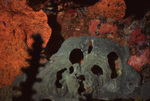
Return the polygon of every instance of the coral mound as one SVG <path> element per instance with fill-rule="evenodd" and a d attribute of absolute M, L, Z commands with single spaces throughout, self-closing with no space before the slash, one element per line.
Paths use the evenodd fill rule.
<path fill-rule="evenodd" d="M 45 47 L 51 35 L 51 28 L 48 26 L 47 21 L 47 17 L 45 13 L 41 10 L 37 12 L 33 11 L 26 3 L 26 0 L 4 0 L 8 2 L 7 3 L 1 0 L 0 3 L 0 43 L 0 66 L 0 88 L 4 87 L 5 86 L 11 85 L 11 84 L 15 77 L 19 74 L 21 74 L 21 72 L 20 68 L 28 66 L 28 63 L 24 60 L 30 57 L 29 56 L 27 52 L 27 48 L 31 48 L 32 42 L 33 44 L 33 40 L 31 37 L 32 34 L 40 33 L 44 41 L 43 47 Z"/>
<path fill-rule="evenodd" d="M 92 6 L 88 7 L 89 14 L 88 15 L 92 17 L 97 17 L 101 15 L 101 16 L 105 16 L 107 18 L 113 18 L 115 20 L 122 20 L 125 15 L 126 5 L 124 1 L 122 0 L 100 0 L 99 2 Z"/>

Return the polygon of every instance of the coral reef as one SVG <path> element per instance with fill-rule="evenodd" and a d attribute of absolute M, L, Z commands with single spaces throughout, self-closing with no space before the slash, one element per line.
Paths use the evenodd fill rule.
<path fill-rule="evenodd" d="M 51 35 L 51 29 L 48 25 L 47 22 L 47 18 L 45 13 L 41 10 L 37 12 L 34 11 L 26 4 L 26 0 L 9 0 L 6 5 L 3 0 L 1 0 L 0 3 L 0 33 L 0 42 L 1 40 L 0 47 L 0 65 L 1 63 L 0 70 L 0 88 L 4 87 L 5 86 L 11 85 L 11 84 L 15 77 L 19 74 L 21 74 L 21 72 L 20 68 L 27 66 L 28 66 L 28 64 L 25 60 L 25 59 L 30 58 L 27 52 L 27 50 L 29 47 L 30 49 L 33 42 L 33 40 L 31 37 L 31 35 L 37 33 L 41 33 L 41 35 L 44 41 L 43 47 L 46 47 L 47 42 L 48 42 Z"/>
<path fill-rule="evenodd" d="M 108 19 L 94 20 L 90 20 L 89 29 L 90 36 L 96 36 L 100 38 L 103 38 L 108 40 L 112 40 L 121 44 L 122 45 L 126 45 L 127 41 L 124 37 L 124 27 L 120 27 L 125 23 L 122 21 L 118 22 L 110 18 L 106 18 Z"/>
<path fill-rule="evenodd" d="M 118 36 L 117 33 L 118 29 L 116 25 L 114 24 L 113 23 L 113 22 L 109 23 L 105 23 L 102 25 L 100 27 L 99 34 L 100 32 L 100 37 L 104 36 L 106 33 L 109 33 L 108 37 L 115 38 Z M 110 36 L 111 33 L 112 36 Z"/>
<path fill-rule="evenodd" d="M 91 20 L 89 26 L 89 31 L 92 37 L 93 36 L 97 36 L 101 38 L 103 37 L 112 38 L 112 39 L 117 37 L 119 35 L 117 33 L 118 29 L 116 25 L 114 24 L 112 23 L 114 22 L 106 23 L 108 22 L 104 23 L 100 23 L 100 21 L 95 21 Z M 95 23 L 96 22 L 98 23 Z"/>
<path fill-rule="evenodd" d="M 129 35 L 128 40 L 128 47 L 130 48 L 131 52 L 131 57 L 128 61 L 128 63 L 134 67 L 139 71 L 143 70 L 144 69 L 145 71 L 145 65 L 149 65 L 150 63 L 150 40 L 149 36 L 150 34 L 149 27 L 150 25 L 149 20 L 150 22 L 149 17 L 150 17 L 149 12 L 147 12 L 142 20 L 138 21 L 133 21 L 125 30 L 125 32 Z"/>
<path fill-rule="evenodd" d="M 125 15 L 126 5 L 124 1 L 122 0 L 100 0 L 100 1 L 95 4 L 96 5 L 90 6 L 88 8 L 88 16 L 92 17 L 93 18 L 97 18 L 101 16 L 105 16 L 107 18 L 113 18 L 115 20 L 122 20 Z"/>
<path fill-rule="evenodd" d="M 89 35 L 88 33 L 88 29 L 89 21 L 90 21 L 88 17 L 87 16 L 87 7 L 83 7 L 85 8 L 79 8 L 72 10 L 70 10 L 70 9 L 65 12 L 62 12 L 58 13 L 58 14 L 57 20 L 58 22 L 61 26 L 61 33 L 65 40 L 66 39 L 67 39 L 72 36 L 74 37 L 85 36 Z"/>
<path fill-rule="evenodd" d="M 146 47 L 146 48 L 142 53 L 140 56 L 134 55 L 132 55 L 128 61 L 128 64 L 132 65 L 134 67 L 139 71 L 141 70 L 142 66 L 143 66 L 150 63 L 150 47 Z"/>
<path fill-rule="evenodd" d="M 0 88 L 8 86 L 8 89 L 5 88 L 0 90 L 0 96 L 5 96 L 0 99 L 1 100 L 11 97 L 14 93 L 9 86 L 17 75 L 22 73 L 21 69 L 31 65 L 24 60 L 33 58 L 27 53 L 28 48 L 32 50 L 32 44 L 35 40 L 30 36 L 40 33 L 41 37 L 44 41 L 42 45 L 46 50 L 41 52 L 46 55 L 46 59 L 41 59 L 42 62 L 50 58 L 50 64 L 59 63 L 60 56 L 56 55 L 53 57 L 52 55 L 56 53 L 61 46 L 63 41 L 71 37 L 89 36 L 102 38 L 107 40 L 111 40 L 116 42 L 123 46 L 130 48 L 130 57 L 126 63 L 128 62 L 129 65 L 137 70 L 141 74 L 142 78 L 142 83 L 147 83 L 150 79 L 150 72 L 149 74 L 150 66 L 150 11 L 146 13 L 143 19 L 138 19 L 131 15 L 127 18 L 123 19 L 126 14 L 126 16 L 130 13 L 126 3 L 130 1 L 127 0 L 64 0 L 0 0 L 0 38 Z M 66 71 L 73 73 L 77 62 L 80 66 L 86 61 L 81 54 L 80 59 L 75 61 L 75 63 L 71 61 L 71 63 L 74 65 L 67 70 L 64 69 L 58 73 L 63 72 L 61 77 L 67 77 Z M 86 77 L 82 76 L 74 75 L 79 82 L 80 80 L 79 85 L 85 85 L 85 89 L 79 89 L 81 90 L 80 95 L 82 95 L 81 93 L 88 94 L 91 90 L 90 86 L 86 83 L 82 84 Z M 122 63 L 120 58 L 117 59 L 113 57 L 110 58 L 114 60 L 112 64 L 118 72 L 114 76 L 122 75 Z M 89 54 L 95 49 L 92 47 L 98 43 L 92 44 L 93 41 L 89 41 L 87 47 L 89 44 L 89 48 L 87 52 Z M 67 84 L 70 92 L 73 89 Z M 23 94 L 28 90 L 23 88 Z M 60 87 L 60 82 L 64 84 L 60 81 L 57 86 Z M 79 42 L 77 41 L 73 44 L 78 44 Z M 28 68 L 26 73 L 30 72 Z M 31 94 L 32 90 L 29 93 L 31 98 Z M 140 4 L 140 7 L 137 9 L 142 9 Z M 40 71 L 44 70 L 40 67 Z M 132 9 L 134 4 L 131 4 Z M 66 50 L 71 48 L 69 46 Z M 64 79 L 64 81 L 71 82 Z M 31 80 L 33 85 L 35 83 Z M 81 91 L 85 90 L 85 93 Z M 127 12 L 125 15 L 125 10 Z M 125 79 L 130 79 L 129 77 Z M 60 100 L 59 98 L 55 100 Z"/>
<path fill-rule="evenodd" d="M 61 47 L 56 54 L 54 54 L 46 64 L 44 68 L 38 73 L 37 78 L 41 79 L 41 82 L 35 82 L 32 89 L 36 90 L 36 94 L 33 97 L 34 101 L 40 101 L 44 99 L 47 99 L 55 101 L 79 101 L 79 99 L 89 100 L 92 101 L 93 98 L 100 99 L 108 99 L 125 98 L 132 97 L 133 92 L 136 95 L 138 92 L 134 92 L 140 85 L 141 78 L 136 69 L 129 65 L 126 62 L 130 55 L 127 47 L 122 46 L 115 42 L 96 37 L 97 36 L 83 36 L 78 38 L 72 37 L 63 42 Z M 13 83 L 18 84 L 22 79 L 26 75 L 21 75 L 21 78 L 17 77 Z M 120 70 L 116 70 L 115 66 L 116 68 L 115 62 L 118 58 L 119 67 L 116 67 Z M 12 86 L 18 86 L 17 84 Z"/>
<path fill-rule="evenodd" d="M 110 37 L 116 37 L 117 36 L 116 32 L 117 28 L 118 27 L 114 25 L 116 24 L 110 23 L 113 22 L 115 20 L 122 20 L 125 14 L 126 5 L 125 4 L 123 0 L 113 0 L 115 1 L 109 0 L 103 0 L 100 2 L 99 0 L 96 4 L 88 6 L 89 7 L 79 7 L 75 9 L 69 9 L 65 12 L 66 11 L 59 12 L 58 15 L 57 20 L 60 25 L 61 25 L 62 31 L 61 30 L 62 36 L 66 39 L 67 39 L 72 36 L 74 37 L 85 36 L 90 36 L 88 35 L 94 36 L 94 32 L 96 28 L 97 23 L 96 22 L 94 26 L 94 20 L 100 20 L 102 24 L 102 22 L 107 19 L 107 21 L 108 23 L 101 26 L 102 27 L 100 31 L 102 34 L 108 32 L 113 32 L 114 34 L 114 36 L 111 34 L 107 35 Z M 107 31 L 105 31 L 105 29 L 102 28 L 107 28 Z M 90 33 L 86 32 L 88 31 L 88 29 Z M 112 21 L 109 20 L 111 19 Z M 109 8 L 108 6 L 109 4 Z M 93 20 L 93 24 L 92 22 Z M 108 29 L 107 27 L 108 25 Z M 89 29 L 88 28 L 89 26 Z"/>
<path fill-rule="evenodd" d="M 91 36 L 95 36 L 96 35 L 97 27 L 100 23 L 100 20 L 90 20 L 89 27 L 89 34 L 90 32 Z"/>
<path fill-rule="evenodd" d="M 141 33 L 142 28 L 141 28 L 138 26 L 133 32 L 130 37 L 129 45 L 132 46 L 133 46 L 139 43 L 139 42 L 146 41 L 146 37 L 145 34 Z"/>

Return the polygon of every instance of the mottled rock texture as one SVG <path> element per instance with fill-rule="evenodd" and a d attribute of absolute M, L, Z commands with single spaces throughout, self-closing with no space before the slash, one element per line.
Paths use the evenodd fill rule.
<path fill-rule="evenodd" d="M 50 99 L 54 101 L 70 101 L 71 98 L 72 100 L 73 101 L 79 101 L 80 98 L 86 99 L 90 99 L 86 96 L 91 96 L 91 100 L 93 98 L 102 99 L 100 98 L 106 99 L 127 98 L 132 96 L 132 92 L 140 85 L 140 76 L 136 70 L 136 69 L 129 65 L 126 62 L 130 55 L 129 56 L 129 51 L 127 47 L 124 47 L 115 42 L 106 40 L 95 36 L 81 36 L 83 37 L 74 38 L 76 37 L 71 37 L 63 43 L 61 47 L 57 53 L 52 56 L 45 66 L 40 72 L 37 76 L 37 78 L 42 79 L 42 82 L 36 82 L 33 87 L 34 90 L 36 90 L 36 94 L 32 98 L 36 100 L 34 101 L 39 101 L 45 99 Z M 116 60 L 118 61 L 119 65 L 120 66 L 116 66 Z M 13 82 L 16 83 L 20 81 L 17 79 Z"/>
<path fill-rule="evenodd" d="M 125 0 L 100 0 L 99 2 L 92 6 L 88 7 L 88 16 L 94 17 L 97 18 L 100 16 L 105 16 L 107 18 L 113 18 L 115 20 L 122 20 L 125 15 L 126 5 L 124 1 Z"/>

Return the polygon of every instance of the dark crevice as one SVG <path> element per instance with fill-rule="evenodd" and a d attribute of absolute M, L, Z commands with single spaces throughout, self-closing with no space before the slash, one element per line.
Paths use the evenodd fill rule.
<path fill-rule="evenodd" d="M 77 77 L 78 81 L 82 81 L 86 79 L 85 78 L 84 75 L 77 76 L 76 74 L 76 79 Z"/>
<path fill-rule="evenodd" d="M 84 92 L 86 91 L 84 87 L 83 80 L 84 82 L 85 78 L 84 75 L 78 75 L 80 76 L 76 75 L 76 77 L 80 85 L 79 89 L 78 87 L 78 92 L 80 95 Z"/>
<path fill-rule="evenodd" d="M 73 66 L 72 65 L 69 69 L 70 74 L 72 74 L 74 70 Z"/>
<path fill-rule="evenodd" d="M 64 39 L 61 34 L 60 31 L 61 33 L 61 27 L 59 23 L 58 24 L 56 17 L 57 19 L 57 15 L 51 15 L 53 14 L 49 15 L 48 16 L 48 23 L 51 28 L 52 28 L 52 32 L 49 42 L 48 42 L 45 50 L 45 54 L 47 54 L 47 59 L 49 59 L 53 54 L 57 52 L 61 45 L 64 41 Z"/>
<path fill-rule="evenodd" d="M 45 50 L 45 54 L 46 54 L 48 60 L 53 54 L 54 54 L 58 51 L 61 45 L 64 41 L 64 39 L 61 34 L 61 27 L 57 20 L 58 9 L 58 5 L 56 2 L 55 4 L 53 0 L 50 2 L 53 9 L 52 10 L 52 11 L 47 10 L 43 10 L 47 15 L 48 20 L 48 24 L 51 28 L 52 29 L 52 33 L 50 37 L 49 42 L 48 42 Z M 44 6 L 47 7 L 47 5 Z"/>
<path fill-rule="evenodd" d="M 100 69 L 102 68 L 97 65 L 94 65 L 91 69 L 92 73 L 98 76 L 102 75 L 103 73 L 102 69 Z"/>
<path fill-rule="evenodd" d="M 112 52 L 108 54 L 108 57 L 107 55 L 109 65 L 112 71 L 111 78 L 113 79 L 117 77 L 118 76 L 117 73 L 116 69 L 115 62 L 118 58 L 118 55 L 114 52 Z"/>
<path fill-rule="evenodd" d="M 62 88 L 62 84 L 59 82 L 62 78 L 62 73 L 66 71 L 68 69 L 65 68 L 57 72 L 57 79 L 55 83 L 56 87 L 58 88 Z"/>
<path fill-rule="evenodd" d="M 69 59 L 70 60 L 72 64 L 77 63 L 81 64 L 80 63 L 82 62 L 83 58 L 83 52 L 79 49 L 75 49 L 71 51 Z"/>
<path fill-rule="evenodd" d="M 82 92 L 85 92 L 84 86 L 83 82 L 79 82 L 80 86 L 78 89 L 78 92 L 81 96 Z"/>
<path fill-rule="evenodd" d="M 88 53 L 91 53 L 93 46 L 92 45 L 92 41 L 90 39 L 89 44 Z"/>

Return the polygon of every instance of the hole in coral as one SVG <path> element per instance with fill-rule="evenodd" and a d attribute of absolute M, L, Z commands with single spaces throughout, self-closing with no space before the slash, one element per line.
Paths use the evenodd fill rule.
<path fill-rule="evenodd" d="M 73 73 L 74 69 L 72 65 L 69 69 L 70 74 Z"/>
<path fill-rule="evenodd" d="M 68 69 L 65 68 L 57 72 L 57 79 L 55 83 L 56 87 L 58 88 L 62 88 L 62 84 L 59 82 L 62 78 L 62 73 L 66 71 Z"/>
<path fill-rule="evenodd" d="M 70 60 L 72 64 L 77 63 L 79 63 L 80 64 L 83 59 L 83 52 L 79 49 L 75 49 L 71 51 L 69 59 Z"/>
<path fill-rule="evenodd" d="M 88 53 L 91 53 L 93 46 L 92 45 L 92 41 L 90 39 L 89 44 Z"/>
<path fill-rule="evenodd" d="M 94 74 L 98 76 L 102 75 L 103 73 L 102 69 L 100 69 L 102 68 L 97 65 L 94 65 L 91 69 L 91 70 L 93 73 Z"/>
<path fill-rule="evenodd" d="M 13 36 L 15 36 L 15 30 L 13 30 Z"/>
<path fill-rule="evenodd" d="M 78 89 L 78 92 L 81 96 L 82 92 L 85 92 L 84 86 L 83 82 L 79 82 L 80 86 Z"/>
<path fill-rule="evenodd" d="M 114 52 L 112 52 L 108 54 L 108 57 L 107 55 L 109 65 L 112 71 L 111 78 L 112 79 L 116 78 L 118 75 L 117 74 L 115 61 L 118 59 L 118 55 Z"/>
<path fill-rule="evenodd" d="M 111 4 L 106 5 L 109 7 L 110 5 Z"/>
<path fill-rule="evenodd" d="M 85 78 L 84 75 L 78 75 L 80 76 L 76 75 L 76 79 L 77 77 L 78 81 L 82 81 L 86 79 Z"/>
<path fill-rule="evenodd" d="M 85 79 L 84 75 L 78 75 L 80 76 L 76 75 L 76 77 L 80 85 L 79 89 L 78 87 L 78 92 L 81 96 L 82 92 L 85 92 L 85 90 L 83 82 Z"/>

